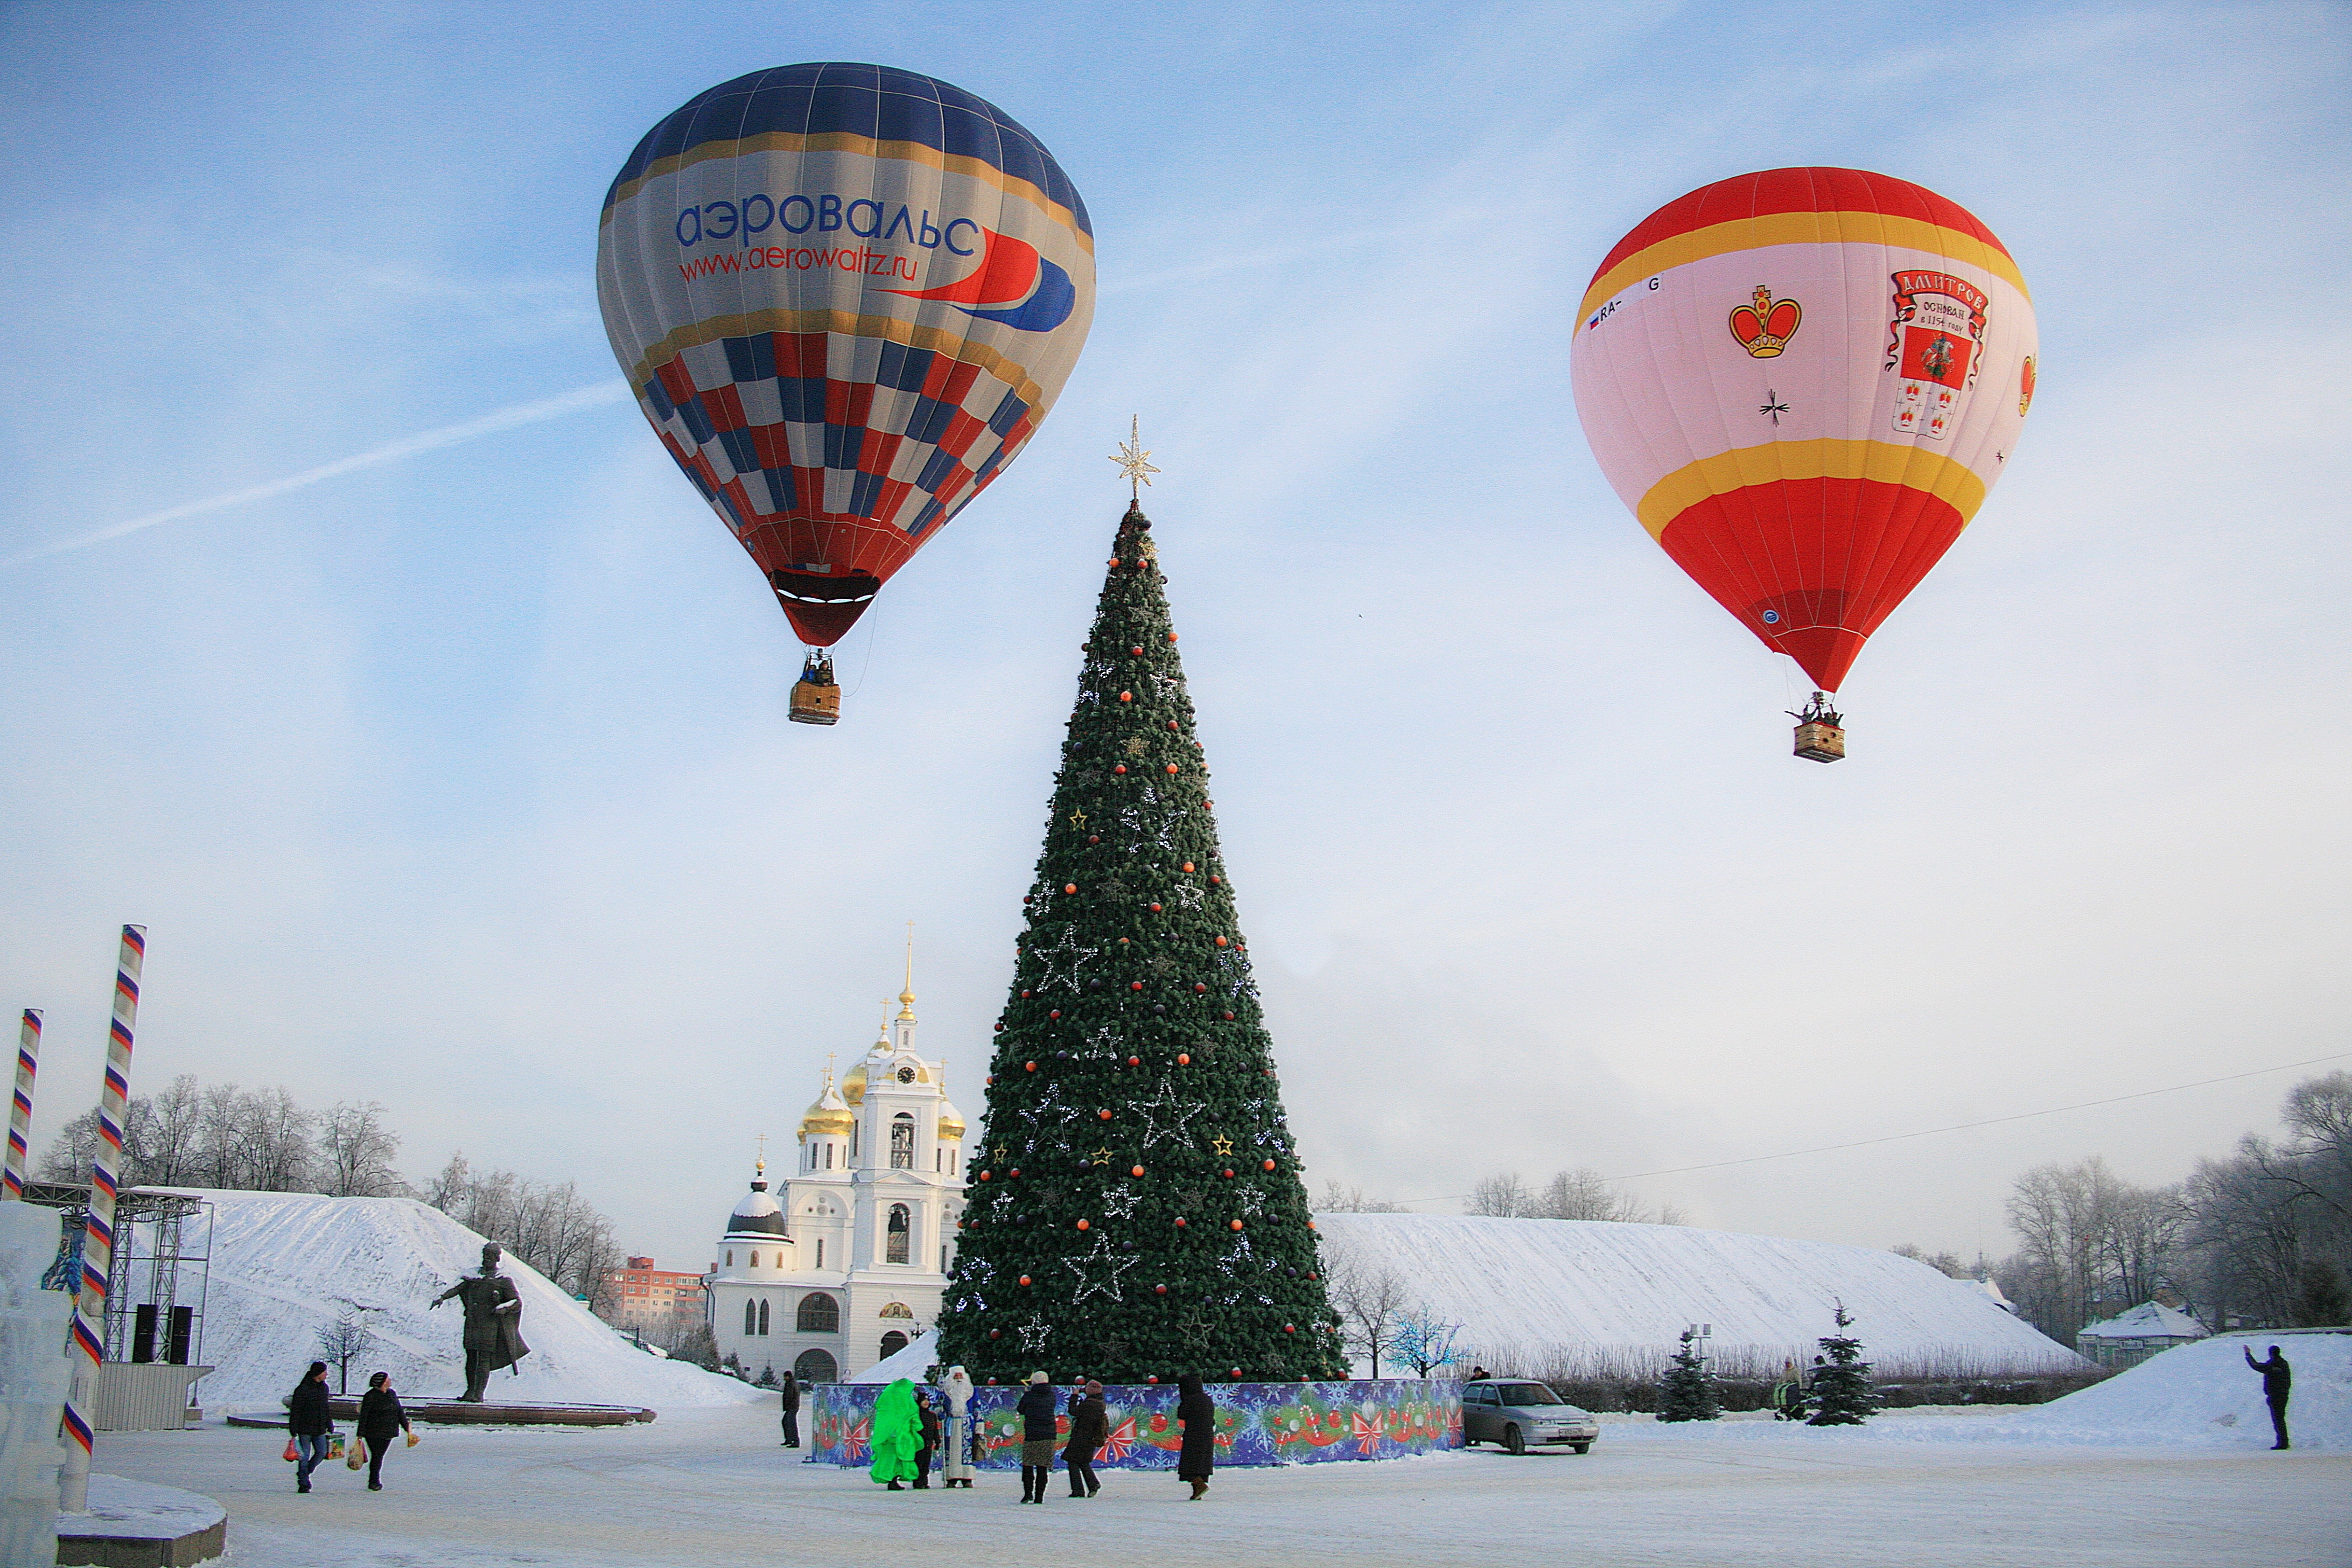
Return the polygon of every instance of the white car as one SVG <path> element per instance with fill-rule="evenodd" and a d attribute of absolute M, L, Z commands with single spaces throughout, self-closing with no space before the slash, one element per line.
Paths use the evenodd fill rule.
<path fill-rule="evenodd" d="M 1546 1384 L 1532 1381 L 1489 1379 L 1465 1384 L 1462 1397 L 1465 1446 L 1493 1440 L 1513 1454 L 1524 1453 L 1530 1447 L 1566 1444 L 1579 1456 L 1587 1453 L 1600 1432 L 1592 1415 L 1562 1400 Z"/>

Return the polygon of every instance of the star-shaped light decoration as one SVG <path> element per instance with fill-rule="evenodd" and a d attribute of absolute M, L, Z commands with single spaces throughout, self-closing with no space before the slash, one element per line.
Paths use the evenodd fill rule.
<path fill-rule="evenodd" d="M 1221 1157 L 1230 1157 L 1233 1152 L 1234 1144 L 1230 1139 L 1219 1137 L 1211 1141 L 1215 1153 Z"/>
<path fill-rule="evenodd" d="M 1144 1112 L 1146 1121 L 1141 1147 L 1150 1148 L 1164 1137 L 1173 1136 L 1181 1139 L 1187 1136 L 1189 1121 L 1201 1112 L 1201 1106 L 1189 1103 L 1174 1094 L 1170 1079 L 1163 1076 L 1155 1098 L 1137 1102 L 1137 1108 Z"/>
<path fill-rule="evenodd" d="M 1083 810 L 1076 810 L 1068 819 L 1075 827 L 1083 830 L 1087 820 Z"/>
<path fill-rule="evenodd" d="M 1090 1158 L 1093 1163 L 1099 1165 L 1108 1164 L 1112 1152 L 1106 1147 L 1102 1147 L 1091 1152 Z"/>
<path fill-rule="evenodd" d="M 1016 1325 L 1013 1331 L 1022 1340 L 1024 1352 L 1033 1353 L 1042 1349 L 1051 1331 L 1051 1326 L 1039 1315 L 1034 1314 L 1026 1323 Z"/>
<path fill-rule="evenodd" d="M 1107 1235 L 1097 1232 L 1093 1249 L 1078 1258 L 1063 1259 L 1063 1264 L 1078 1275 L 1078 1283 L 1071 1298 L 1074 1304 L 1097 1292 L 1108 1293 L 1114 1304 L 1121 1302 L 1118 1277 L 1141 1261 L 1137 1256 L 1121 1256 L 1113 1252 Z"/>
<path fill-rule="evenodd" d="M 1057 983 L 1076 992 L 1079 987 L 1078 970 L 1097 955 L 1098 950 L 1078 943 L 1075 934 L 1075 925 L 1066 926 L 1059 940 L 1049 946 L 1034 949 L 1032 953 L 1040 961 L 1042 972 L 1036 989 L 1052 989 Z"/>
<path fill-rule="evenodd" d="M 1139 418 L 1131 416 L 1130 441 L 1121 446 L 1108 459 L 1118 465 L 1121 475 L 1130 479 L 1132 501 L 1139 501 L 1139 488 L 1152 483 L 1149 476 L 1160 471 L 1147 461 L 1151 452 L 1139 447 Z"/>

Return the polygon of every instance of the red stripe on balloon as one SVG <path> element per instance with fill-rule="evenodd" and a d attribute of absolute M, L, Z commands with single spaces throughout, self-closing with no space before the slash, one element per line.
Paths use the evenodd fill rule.
<path fill-rule="evenodd" d="M 1685 510 L 1667 525 L 1659 542 L 1682 568 L 1767 646 L 1793 657 L 1823 690 L 1835 691 L 1867 639 L 1940 558 L 1966 524 L 1957 508 L 1926 491 L 1879 480 L 1828 478 L 1775 480 L 1711 497 Z"/>

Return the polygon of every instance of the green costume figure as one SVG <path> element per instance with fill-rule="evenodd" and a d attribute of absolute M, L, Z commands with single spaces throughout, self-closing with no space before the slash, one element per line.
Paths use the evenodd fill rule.
<path fill-rule="evenodd" d="M 920 1426 L 913 1383 L 902 1377 L 886 1387 L 877 1400 L 871 1425 L 870 1445 L 873 1457 L 869 1473 L 876 1484 L 886 1483 L 892 1491 L 905 1489 L 904 1483 L 917 1477 L 916 1457 L 920 1447 Z"/>

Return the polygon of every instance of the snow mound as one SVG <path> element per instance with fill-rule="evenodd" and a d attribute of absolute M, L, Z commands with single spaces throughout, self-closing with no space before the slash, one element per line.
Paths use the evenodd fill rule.
<path fill-rule="evenodd" d="M 902 1377 L 922 1384 L 927 1371 L 938 1359 L 938 1334 L 936 1330 L 928 1330 L 897 1352 L 857 1374 L 842 1381 L 860 1384 L 887 1384 Z"/>
<path fill-rule="evenodd" d="M 1883 1374 L 1990 1375 L 2082 1369 L 2084 1360 L 2001 1309 L 1972 1280 L 1953 1280 L 1927 1265 L 1886 1252 L 1849 1246 L 1667 1226 L 1397 1214 L 1328 1213 L 1315 1216 L 1332 1268 L 1349 1257 L 1393 1272 L 1441 1319 L 1462 1325 L 1457 1349 L 1494 1368 L 1530 1373 L 1614 1356 L 1649 1366 L 1669 1352 L 1686 1323 L 1711 1323 L 1717 1367 L 1730 1375 L 1769 1374 L 1790 1357 L 1809 1365 L 1822 1336 L 1834 1332 L 1833 1301 L 1843 1300 L 1867 1357 Z"/>
<path fill-rule="evenodd" d="M 2231 1447 L 2267 1448 L 2273 1440 L 2260 1376 L 2245 1365 L 2246 1351 L 2261 1360 L 2275 1343 L 2294 1372 L 2287 1419 L 2294 1448 L 2340 1452 L 2352 1449 L 2352 1331 L 2257 1331 L 2228 1333 L 2164 1350 L 2127 1371 L 2033 1411 L 2020 1421 L 2073 1440 L 2214 1444 Z"/>
<path fill-rule="evenodd" d="M 190 1189 L 215 1206 L 211 1269 L 201 1333 L 201 1356 L 217 1369 L 198 1385 L 207 1410 L 276 1410 L 312 1360 L 324 1358 L 318 1337 L 346 1308 L 359 1307 L 373 1342 L 352 1364 L 350 1386 L 355 1395 L 372 1371 L 389 1372 L 394 1389 L 412 1396 L 452 1397 L 464 1388 L 461 1304 L 429 1309 L 433 1298 L 478 1265 L 483 1237 L 433 1208 L 411 1200 Z M 523 1304 L 521 1331 L 532 1352 L 520 1363 L 520 1374 L 495 1373 L 488 1394 L 492 1401 L 620 1404 L 661 1408 L 724 1405 L 759 1397 L 738 1381 L 644 1353 L 537 1271 L 509 1258 L 501 1269 L 515 1279 Z"/>

